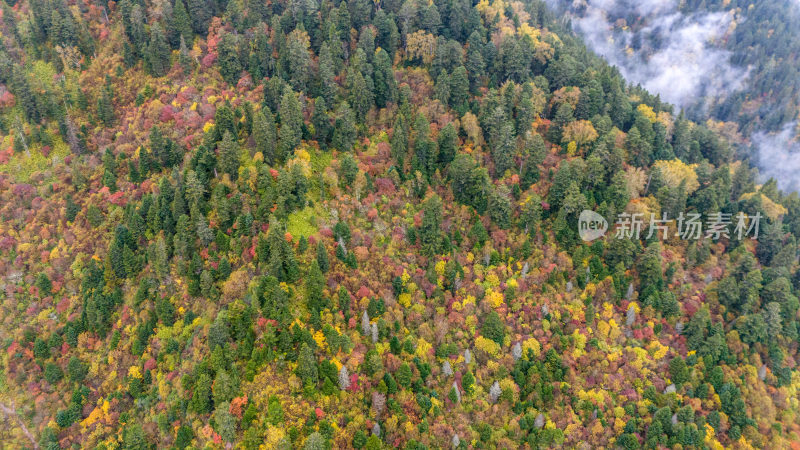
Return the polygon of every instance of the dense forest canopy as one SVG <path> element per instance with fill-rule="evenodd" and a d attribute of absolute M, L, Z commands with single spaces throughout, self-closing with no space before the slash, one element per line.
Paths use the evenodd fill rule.
<path fill-rule="evenodd" d="M 774 178 L 762 183 L 738 153 L 739 131 L 731 121 L 691 119 L 623 75 L 589 50 L 538 0 L 331 1 L 179 0 L 22 0 L 0 8 L 0 414 L 0 443 L 18 448 L 347 448 L 752 447 L 785 448 L 800 439 L 798 348 L 800 197 L 780 191 Z M 619 240 L 613 232 L 590 242 L 580 239 L 578 217 L 590 209 L 613 225 L 621 214 L 674 218 L 687 214 L 762 217 L 757 239 L 718 234 L 683 240 L 674 221 L 659 232 Z"/>

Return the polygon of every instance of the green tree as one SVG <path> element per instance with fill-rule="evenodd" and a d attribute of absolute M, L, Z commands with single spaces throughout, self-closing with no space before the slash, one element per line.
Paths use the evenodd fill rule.
<path fill-rule="evenodd" d="M 283 161 L 287 156 L 291 154 L 300 143 L 302 135 L 303 121 L 301 106 L 296 94 L 290 89 L 286 88 L 282 97 L 280 105 L 280 110 L 281 126 L 279 130 L 279 149 L 276 161 Z"/>
<path fill-rule="evenodd" d="M 214 120 L 215 124 L 214 131 L 214 141 L 220 141 L 228 131 L 234 139 L 238 139 L 238 132 L 237 121 L 232 110 L 231 110 L 230 105 L 226 103 L 216 109 Z"/>
<path fill-rule="evenodd" d="M 78 357 L 72 356 L 69 360 L 67 367 L 67 372 L 69 377 L 73 382 L 80 383 L 82 382 L 88 373 L 88 369 L 87 365 L 82 362 Z"/>
<path fill-rule="evenodd" d="M 267 106 L 260 110 L 254 116 L 252 136 L 255 144 L 255 150 L 262 153 L 265 162 L 269 164 L 274 164 L 275 160 L 277 143 L 277 133 L 273 115 Z"/>
<path fill-rule="evenodd" d="M 546 147 L 543 137 L 537 133 L 529 133 L 530 138 L 526 138 L 520 170 L 520 182 L 522 188 L 526 188 L 539 180 L 540 174 L 539 166 L 544 160 L 546 156 Z"/>
<path fill-rule="evenodd" d="M 158 160 L 163 167 L 167 168 L 171 167 L 180 162 L 180 155 L 178 155 L 175 144 L 171 139 L 165 139 L 159 127 L 154 125 L 149 136 L 151 150 L 153 154 Z"/>
<path fill-rule="evenodd" d="M 215 429 L 224 442 L 233 442 L 236 437 L 236 420 L 230 412 L 230 403 L 226 401 L 217 405 L 214 414 Z"/>
<path fill-rule="evenodd" d="M 87 209 L 86 216 L 87 220 L 91 226 L 95 228 L 99 226 L 104 221 L 104 216 L 101 210 L 97 206 L 92 204 Z"/>
<path fill-rule="evenodd" d="M 187 5 L 192 21 L 192 26 L 195 33 L 205 36 L 208 32 L 209 21 L 213 15 L 213 3 L 205 0 L 187 0 Z"/>
<path fill-rule="evenodd" d="M 354 112 L 350 107 L 347 102 L 343 102 L 336 108 L 334 128 L 331 144 L 333 148 L 342 151 L 350 151 L 355 143 L 357 136 L 357 124 Z"/>
<path fill-rule="evenodd" d="M 488 174 L 485 168 L 480 167 L 473 157 L 467 154 L 458 154 L 450 165 L 449 176 L 454 197 L 457 202 L 471 206 L 480 214 L 484 213 L 488 205 L 487 187 L 490 183 Z"/>
<path fill-rule="evenodd" d="M 51 386 L 55 386 L 63 377 L 63 372 L 59 366 L 53 363 L 49 362 L 45 364 L 44 371 L 44 378 Z"/>
<path fill-rule="evenodd" d="M 450 77 L 449 88 L 450 86 L 450 104 L 460 115 L 466 112 L 469 98 L 469 80 L 466 68 L 463 66 L 458 66 L 453 72 Z"/>
<path fill-rule="evenodd" d="M 230 132 L 226 130 L 222 140 L 219 144 L 218 149 L 219 156 L 217 162 L 218 169 L 221 175 L 225 173 L 229 175 L 231 179 L 235 181 L 238 177 L 238 171 L 241 158 L 238 143 L 234 139 Z"/>
<path fill-rule="evenodd" d="M 524 227 L 528 234 L 535 234 L 539 226 L 541 220 L 542 208 L 541 204 L 542 200 L 538 195 L 533 194 L 524 201 L 520 215 L 520 225 Z"/>
<path fill-rule="evenodd" d="M 653 287 L 660 290 L 664 283 L 662 271 L 661 245 L 657 242 L 652 242 L 646 249 L 640 259 L 638 267 L 640 282 L 641 287 Z"/>
<path fill-rule="evenodd" d="M 194 435 L 192 428 L 186 425 L 183 425 L 178 428 L 176 435 L 175 441 L 175 445 L 178 449 L 182 450 L 190 445 Z"/>
<path fill-rule="evenodd" d="M 319 68 L 318 72 L 320 87 L 320 97 L 333 101 L 337 95 L 338 85 L 335 79 L 337 74 L 336 65 L 332 53 L 330 44 L 326 42 L 322 44 L 319 52 L 318 63 Z"/>
<path fill-rule="evenodd" d="M 468 371 L 463 375 L 461 384 L 463 389 L 465 393 L 470 394 L 472 393 L 474 389 L 475 379 L 474 375 L 469 371 Z"/>
<path fill-rule="evenodd" d="M 316 386 L 318 379 L 318 373 L 317 360 L 312 350 L 307 343 L 303 343 L 298 356 L 298 364 L 296 369 L 296 373 L 306 385 L 311 385 Z"/>
<path fill-rule="evenodd" d="M 398 369 L 395 375 L 395 379 L 399 385 L 405 388 L 409 387 L 413 378 L 413 374 L 409 364 L 404 362 Z"/>
<path fill-rule="evenodd" d="M 375 54 L 374 68 L 375 104 L 380 108 L 385 108 L 387 104 L 395 102 L 397 97 L 397 88 L 391 59 L 386 50 L 380 47 Z"/>
<path fill-rule="evenodd" d="M 188 75 L 193 67 L 194 61 L 192 58 L 185 41 L 184 36 L 181 35 L 179 45 L 179 63 L 185 76 Z"/>
<path fill-rule="evenodd" d="M 330 266 L 327 250 L 323 242 L 319 241 L 316 248 L 316 260 L 322 273 L 326 273 L 329 270 Z"/>
<path fill-rule="evenodd" d="M 213 352 L 218 347 L 224 347 L 230 338 L 230 334 L 227 316 L 227 311 L 223 310 L 217 314 L 216 318 L 209 328 L 207 338 L 209 347 Z"/>
<path fill-rule="evenodd" d="M 323 97 L 317 97 L 314 102 L 314 110 L 311 117 L 311 122 L 314 129 L 314 137 L 318 142 L 322 149 L 327 149 L 327 146 L 330 141 L 332 129 L 329 115 L 327 105 Z"/>
<path fill-rule="evenodd" d="M 358 174 L 359 169 L 356 161 L 350 153 L 346 153 L 341 159 L 339 172 L 340 180 L 340 187 L 345 188 L 352 187 Z"/>
<path fill-rule="evenodd" d="M 66 198 L 66 204 L 65 217 L 68 222 L 73 222 L 77 216 L 77 215 L 81 210 L 80 206 L 74 201 L 72 196 L 68 195 Z"/>
<path fill-rule="evenodd" d="M 309 42 L 308 35 L 297 28 L 287 36 L 286 45 L 285 50 L 279 53 L 280 64 L 287 74 L 288 80 L 293 89 L 302 92 L 306 90 L 311 72 L 311 56 L 309 50 Z M 283 115 L 283 110 L 280 114 Z"/>
<path fill-rule="evenodd" d="M 374 95 L 371 89 L 367 84 L 361 72 L 356 68 L 352 67 L 348 70 L 347 77 L 347 84 L 349 96 L 348 100 L 354 111 L 359 122 L 363 123 L 374 101 Z"/>
<path fill-rule="evenodd" d="M 515 141 L 513 128 L 510 123 L 503 123 L 500 128 L 499 132 L 500 136 L 496 139 L 496 143 L 492 147 L 492 156 L 495 168 L 494 174 L 496 178 L 500 178 L 504 175 L 506 171 L 512 168 L 515 149 Z"/>
<path fill-rule="evenodd" d="M 417 170 L 424 174 L 432 175 L 435 168 L 436 157 L 435 152 L 435 146 L 430 137 L 430 124 L 428 119 L 421 113 L 417 115 L 414 124 L 414 152 L 413 167 Z"/>
<path fill-rule="evenodd" d="M 650 143 L 642 137 L 640 130 L 634 125 L 628 132 L 625 142 L 625 145 L 631 157 L 631 162 L 637 166 L 643 167 L 650 163 L 652 156 Z"/>
<path fill-rule="evenodd" d="M 559 169 L 555 176 L 550 190 L 548 193 L 548 202 L 552 209 L 559 210 L 564 203 L 572 184 L 576 184 L 580 193 L 580 187 L 583 183 L 583 179 L 585 172 L 585 165 L 582 159 L 576 159 L 574 160 L 564 160 L 559 167 Z"/>
<path fill-rule="evenodd" d="M 214 404 L 218 405 L 231 400 L 237 395 L 238 387 L 235 379 L 224 370 L 219 370 L 214 381 L 212 391 L 212 396 Z"/>
<path fill-rule="evenodd" d="M 481 327 L 481 334 L 485 337 L 494 341 L 502 347 L 505 336 L 505 326 L 498 313 L 493 310 L 491 310 Z"/>
<path fill-rule="evenodd" d="M 442 70 L 436 80 L 434 88 L 434 98 L 440 101 L 444 106 L 449 106 L 450 102 L 450 77 L 445 70 Z"/>
<path fill-rule="evenodd" d="M 104 126 L 111 127 L 115 121 L 115 116 L 113 106 L 107 89 L 102 89 L 97 101 L 97 111 L 98 117 Z"/>
<path fill-rule="evenodd" d="M 143 5 L 138 4 L 134 4 L 131 10 L 130 17 L 130 31 L 129 36 L 133 45 L 134 55 L 137 57 L 143 57 L 147 48 L 147 40 L 145 24 L 145 13 L 143 9 Z"/>
<path fill-rule="evenodd" d="M 562 245 L 569 246 L 577 244 L 579 239 L 577 229 L 574 224 L 578 223 L 579 215 L 582 211 L 588 208 L 588 203 L 585 196 L 580 190 L 578 183 L 573 181 L 568 186 L 563 200 L 553 227 L 557 238 Z"/>
<path fill-rule="evenodd" d="M 375 349 L 371 349 L 366 352 L 364 357 L 364 361 L 363 366 L 365 373 L 370 376 L 374 376 L 383 369 L 383 363 L 381 357 Z"/>
<path fill-rule="evenodd" d="M 34 342 L 33 352 L 35 357 L 44 359 L 49 358 L 50 354 L 50 348 L 45 340 L 41 337 L 37 337 Z"/>
<path fill-rule="evenodd" d="M 28 122 L 34 123 L 38 123 L 41 117 L 40 112 L 40 108 L 37 104 L 36 98 L 33 94 L 27 75 L 21 67 L 15 66 L 12 72 L 11 84 L 10 85 L 12 91 L 16 97 L 16 101 L 21 107 Z"/>
<path fill-rule="evenodd" d="M 193 42 L 193 35 L 191 20 L 182 0 L 175 0 L 174 2 L 169 29 L 172 37 L 170 40 L 173 48 L 179 47 L 181 37 L 184 41 Z"/>
<path fill-rule="evenodd" d="M 350 295 L 345 286 L 340 285 L 338 294 L 338 302 L 339 308 L 343 313 L 345 318 L 349 320 L 350 314 L 350 303 L 351 299 Z"/>
<path fill-rule="evenodd" d="M 162 28 L 158 23 L 154 23 L 150 29 L 150 41 L 146 52 L 149 71 L 153 76 L 160 77 L 166 75 L 170 68 L 170 56 L 171 52 Z"/>
<path fill-rule="evenodd" d="M 456 155 L 458 144 L 458 138 L 456 129 L 452 122 L 446 125 L 439 133 L 438 140 L 438 160 L 441 168 L 451 163 Z"/>
<path fill-rule="evenodd" d="M 377 29 L 376 41 L 379 47 L 380 47 L 386 51 L 391 60 L 394 56 L 399 45 L 400 37 L 396 22 L 391 16 L 387 14 L 385 10 L 381 7 L 375 14 L 373 22 Z"/>
<path fill-rule="evenodd" d="M 684 360 L 679 356 L 677 356 L 670 361 L 669 366 L 670 377 L 673 382 L 679 385 L 689 380 L 689 372 L 686 364 Z"/>
<path fill-rule="evenodd" d="M 201 373 L 194 385 L 192 396 L 190 403 L 190 408 L 195 412 L 199 414 L 205 414 L 211 412 L 212 392 L 212 382 L 210 377 L 205 373 Z"/>
<path fill-rule="evenodd" d="M 51 294 L 52 288 L 52 284 L 48 276 L 44 272 L 40 272 L 37 277 L 35 284 L 39 291 L 40 296 L 45 297 Z"/>
<path fill-rule="evenodd" d="M 272 55 L 272 47 L 268 35 L 259 33 L 255 37 L 254 41 L 251 45 L 247 63 L 247 69 L 250 73 L 253 80 L 262 80 L 271 74 L 274 66 L 274 61 Z M 267 26 L 260 22 L 257 29 L 263 29 Z"/>
<path fill-rule="evenodd" d="M 423 214 L 422 223 L 419 230 L 419 236 L 423 253 L 429 256 L 431 256 L 439 252 L 442 240 L 441 225 L 443 210 L 442 202 L 439 196 L 434 194 L 427 199 L 423 207 Z"/>
<path fill-rule="evenodd" d="M 574 121 L 573 110 L 572 106 L 568 103 L 564 102 L 559 105 L 557 109 L 551 125 L 548 131 L 548 141 L 555 143 L 561 143 L 564 127 L 571 122 Z"/>
<path fill-rule="evenodd" d="M 274 276 L 268 276 L 260 283 L 260 294 L 263 314 L 266 318 L 274 320 L 283 326 L 288 323 L 291 317 L 288 307 L 288 294 L 280 287 L 279 282 Z"/>
<path fill-rule="evenodd" d="M 397 162 L 398 168 L 403 169 L 405 158 L 408 148 L 408 135 L 404 114 L 398 114 L 393 125 L 392 135 L 390 139 L 390 143 L 392 155 Z"/>
<path fill-rule="evenodd" d="M 781 250 L 784 233 L 780 223 L 774 222 L 767 222 L 763 228 L 763 231 L 759 231 L 758 241 L 758 245 L 756 248 L 756 256 L 761 263 L 765 265 L 771 264 L 773 257 Z"/>
<path fill-rule="evenodd" d="M 270 226 L 265 245 L 259 246 L 264 249 L 259 252 L 259 260 L 266 263 L 269 273 L 280 281 L 293 281 L 297 279 L 299 272 L 293 248 L 290 245 L 286 240 L 283 233 L 284 227 L 274 220 L 270 224 Z"/>
<path fill-rule="evenodd" d="M 321 433 L 317 431 L 315 431 L 308 437 L 303 448 L 306 450 L 327 450 L 327 444 L 325 439 Z"/>
<path fill-rule="evenodd" d="M 134 421 L 134 422 L 125 426 L 122 433 L 122 447 L 126 449 L 137 450 L 145 450 L 150 448 L 152 444 L 148 440 L 140 423 Z"/>
<path fill-rule="evenodd" d="M 630 196 L 626 177 L 624 171 L 619 171 L 612 176 L 611 183 L 608 187 L 606 199 L 612 204 L 613 204 L 616 210 L 621 211 L 625 208 L 630 200 Z"/>
<path fill-rule="evenodd" d="M 490 191 L 488 202 L 488 211 L 491 218 L 498 227 L 505 229 L 511 226 L 511 214 L 512 212 L 510 199 L 509 197 L 510 193 L 508 189 L 505 185 L 500 185 L 500 186 Z"/>
<path fill-rule="evenodd" d="M 219 43 L 218 48 L 218 61 L 220 73 L 225 81 L 231 85 L 235 84 L 238 80 L 242 71 L 242 65 L 240 59 L 238 46 L 239 44 L 237 35 L 230 33 L 225 33 Z"/>
<path fill-rule="evenodd" d="M 313 315 L 318 315 L 327 305 L 324 296 L 325 279 L 319 264 L 316 258 L 312 263 L 306 278 L 305 280 L 306 300 L 307 304 Z"/>

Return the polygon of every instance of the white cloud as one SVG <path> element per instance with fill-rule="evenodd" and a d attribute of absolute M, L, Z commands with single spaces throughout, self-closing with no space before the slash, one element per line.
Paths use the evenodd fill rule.
<path fill-rule="evenodd" d="M 796 128 L 798 123 L 794 122 L 785 125 L 779 133 L 767 134 L 762 132 L 754 133 L 752 137 L 752 141 L 757 151 L 757 161 L 763 181 L 769 178 L 775 178 L 780 189 L 787 191 L 800 191 L 800 185 L 800 147 L 800 143 L 796 139 Z"/>
<path fill-rule="evenodd" d="M 721 43 L 732 24 L 732 16 L 724 12 L 684 14 L 678 11 L 678 0 L 552 0 L 545 0 L 556 9 L 567 8 L 575 31 L 583 37 L 588 47 L 617 67 L 628 82 L 640 84 L 650 92 L 660 94 L 662 99 L 681 108 L 704 107 L 711 101 L 722 99 L 730 93 L 747 87 L 747 69 L 730 64 L 731 52 L 724 49 Z M 753 161 L 760 169 L 762 181 L 773 176 L 782 190 L 800 190 L 800 143 L 797 136 L 797 123 L 790 123 L 777 133 L 757 132 L 750 136 L 754 151 Z M 622 19 L 635 20 L 636 24 L 626 24 Z"/>
<path fill-rule="evenodd" d="M 740 88 L 747 73 L 745 69 L 733 66 L 729 61 L 731 53 L 714 45 L 714 41 L 723 37 L 731 22 L 731 17 L 724 13 L 714 13 L 686 15 L 676 11 L 676 0 L 646 0 L 634 2 L 626 0 L 601 0 L 589 2 L 578 0 L 572 4 L 573 26 L 578 33 L 582 35 L 590 48 L 616 66 L 628 81 L 640 84 L 669 102 L 683 108 L 694 105 L 706 97 L 719 97 Z M 622 27 L 615 23 L 617 17 L 629 17 L 632 10 L 643 20 L 635 32 L 629 27 Z M 640 48 L 637 52 L 632 50 L 633 43 L 638 41 Z"/>

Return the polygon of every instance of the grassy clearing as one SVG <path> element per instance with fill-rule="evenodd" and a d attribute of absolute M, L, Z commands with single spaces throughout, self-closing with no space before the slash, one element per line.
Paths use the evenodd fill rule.
<path fill-rule="evenodd" d="M 287 230 L 295 238 L 302 236 L 308 237 L 318 232 L 317 224 L 319 218 L 324 217 L 324 212 L 317 208 L 309 206 L 302 210 L 296 211 L 288 215 Z"/>
<path fill-rule="evenodd" d="M 32 174 L 46 170 L 55 166 L 63 161 L 64 157 L 69 154 L 69 147 L 59 138 L 55 138 L 53 147 L 48 156 L 45 156 L 41 151 L 41 146 L 37 145 L 30 147 L 30 157 L 23 152 L 12 155 L 8 162 L 4 164 L 0 164 L 0 172 L 9 173 L 16 182 L 28 182 Z"/>

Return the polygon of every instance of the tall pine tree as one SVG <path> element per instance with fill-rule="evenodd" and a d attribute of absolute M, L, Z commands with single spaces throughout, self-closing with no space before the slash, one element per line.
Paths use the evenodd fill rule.
<path fill-rule="evenodd" d="M 175 0 L 172 12 L 169 29 L 170 35 L 170 41 L 173 48 L 179 48 L 181 39 L 187 42 L 192 42 L 194 34 L 192 28 L 191 20 L 182 0 Z"/>
<path fill-rule="evenodd" d="M 97 102 L 97 110 L 98 118 L 104 126 L 109 127 L 113 125 L 115 120 L 115 116 L 112 103 L 107 89 L 103 89 L 99 98 Z"/>
<path fill-rule="evenodd" d="M 218 169 L 220 174 L 227 173 L 234 182 L 238 177 L 238 171 L 240 164 L 240 155 L 238 143 L 234 139 L 230 132 L 226 131 L 221 142 L 219 143 L 218 148 L 219 153 L 218 162 Z"/>
<path fill-rule="evenodd" d="M 303 124 L 302 109 L 296 94 L 291 89 L 286 88 L 282 97 L 280 107 L 280 112 L 281 126 L 279 132 L 279 144 L 278 161 L 282 161 L 301 143 Z"/>
<path fill-rule="evenodd" d="M 274 164 L 275 160 L 277 142 L 276 129 L 274 118 L 268 107 L 264 107 L 261 111 L 259 111 L 254 115 L 253 124 L 253 131 L 252 135 L 255 145 L 255 151 L 260 152 L 265 160 L 269 164 Z"/>
<path fill-rule="evenodd" d="M 151 27 L 150 32 L 150 40 L 147 51 L 147 57 L 148 67 L 151 74 L 157 77 L 165 76 L 170 68 L 170 56 L 171 52 L 162 28 L 158 23 L 154 23 Z"/>

